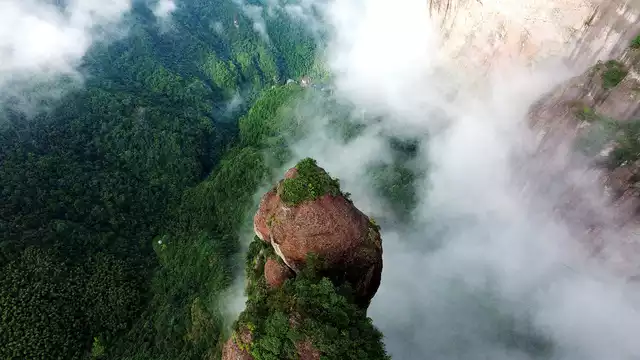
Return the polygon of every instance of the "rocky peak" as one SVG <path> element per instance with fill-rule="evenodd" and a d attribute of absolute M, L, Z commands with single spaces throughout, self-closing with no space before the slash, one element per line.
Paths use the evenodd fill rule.
<path fill-rule="evenodd" d="M 254 218 L 254 226 L 257 236 L 272 245 L 276 253 L 288 267 L 297 273 L 304 267 L 306 258 L 310 253 L 318 256 L 323 262 L 320 271 L 337 283 L 349 282 L 354 288 L 361 303 L 368 304 L 380 285 L 382 266 L 382 248 L 379 230 L 375 223 L 355 207 L 347 195 L 341 193 L 338 181 L 332 178 L 311 159 L 304 159 L 295 167 L 288 170 L 276 187 L 263 196 L 260 206 Z"/>
<path fill-rule="evenodd" d="M 247 255 L 247 306 L 236 323 L 234 333 L 224 346 L 222 360 L 264 358 L 313 360 L 322 358 L 351 359 L 388 359 L 381 341 L 381 335 L 366 316 L 366 308 L 380 285 L 382 266 L 382 245 L 378 226 L 355 207 L 347 195 L 341 192 L 338 180 L 333 178 L 312 159 L 306 158 L 286 172 L 284 178 L 263 196 L 254 218 L 256 237 Z"/>

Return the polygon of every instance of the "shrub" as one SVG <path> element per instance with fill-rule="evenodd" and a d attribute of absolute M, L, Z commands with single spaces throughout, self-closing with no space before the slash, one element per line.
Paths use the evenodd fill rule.
<path fill-rule="evenodd" d="M 282 184 L 282 190 L 280 196 L 283 201 L 288 205 L 296 205 L 305 201 L 314 200 L 326 194 L 330 194 L 336 196 L 341 195 L 339 180 L 330 177 L 322 168 L 318 167 L 316 161 L 310 158 L 305 158 L 296 165 L 297 175 L 295 178 L 285 179 Z"/>
<path fill-rule="evenodd" d="M 618 138 L 616 148 L 611 152 L 610 157 L 613 166 L 622 166 L 636 161 L 640 159 L 640 121 L 636 120 L 627 123 L 621 124 L 621 133 Z"/>
<path fill-rule="evenodd" d="M 628 74 L 628 70 L 624 66 L 623 64 L 618 61 L 614 60 L 609 60 L 604 64 L 605 68 L 604 72 L 602 73 L 603 87 L 606 89 L 610 89 L 616 87 L 624 78 Z"/>

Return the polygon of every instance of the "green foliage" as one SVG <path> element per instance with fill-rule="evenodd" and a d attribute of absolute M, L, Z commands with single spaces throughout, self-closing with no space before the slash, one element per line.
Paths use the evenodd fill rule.
<path fill-rule="evenodd" d="M 32 247 L 23 251 L 20 257 L 3 267 L 0 279 L 0 342 L 0 357 L 4 359 L 82 359 L 84 351 L 84 342 L 90 339 L 85 336 L 88 325 L 83 316 L 84 305 L 81 277 L 76 271 L 57 259 L 55 252 L 42 250 Z"/>
<path fill-rule="evenodd" d="M 604 89 L 611 89 L 617 86 L 624 78 L 628 73 L 628 71 L 622 63 L 618 61 L 614 60 L 610 60 L 605 62 L 603 71 L 601 75 L 602 80 Z"/>
<path fill-rule="evenodd" d="M 316 160 L 309 158 L 305 158 L 295 166 L 297 173 L 294 178 L 285 179 L 282 183 L 280 197 L 285 204 L 292 205 L 296 205 L 306 201 L 314 200 L 324 195 L 329 194 L 335 196 L 341 195 L 339 181 L 333 178 L 321 168 L 317 166 Z"/>
<path fill-rule="evenodd" d="M 596 116 L 585 133 L 582 134 L 576 141 L 576 148 L 588 156 L 591 157 L 595 156 L 603 150 L 611 141 L 615 140 L 616 135 L 619 131 L 619 126 L 617 122 L 607 118 L 599 116 Z"/>
<path fill-rule="evenodd" d="M 208 75 L 213 84 L 224 91 L 226 97 L 230 97 L 240 84 L 240 77 L 238 71 L 234 62 L 230 61 L 223 61 L 219 59 L 212 52 L 203 65 L 203 69 Z"/>
<path fill-rule="evenodd" d="M 302 93 L 302 88 L 295 84 L 290 84 L 283 86 L 279 86 L 266 90 L 257 100 L 248 113 L 239 120 L 239 127 L 242 139 L 244 145 L 249 146 L 263 147 L 271 145 L 276 137 L 286 134 L 291 134 L 295 132 L 295 123 L 291 114 L 287 113 L 290 108 L 290 103 L 298 95 Z"/>
<path fill-rule="evenodd" d="M 257 149 L 249 147 L 231 149 L 221 160 L 219 165 L 208 179 L 194 187 L 185 191 L 179 206 L 174 212 L 178 225 L 182 231 L 196 232 L 200 230 L 219 231 L 226 233 L 234 233 L 242 222 L 250 204 L 254 193 L 262 181 L 267 172 L 261 153 Z"/>
<path fill-rule="evenodd" d="M 620 123 L 620 131 L 616 141 L 616 146 L 609 156 L 613 166 L 622 166 L 636 161 L 640 159 L 640 121 L 638 120 L 628 122 Z"/>
<path fill-rule="evenodd" d="M 415 187 L 415 181 L 417 180 L 418 174 L 402 163 L 393 163 L 391 164 L 378 164 L 373 166 L 368 173 L 372 180 L 374 188 L 389 205 L 392 212 L 401 218 L 406 218 L 417 204 L 418 198 Z"/>
<path fill-rule="evenodd" d="M 586 105 L 583 105 L 576 109 L 575 112 L 577 118 L 583 121 L 592 122 L 598 119 L 598 116 L 592 108 Z"/>
<path fill-rule="evenodd" d="M 96 80 L 83 93 L 73 94 L 66 98 L 53 110 L 28 121 L 18 119 L 1 134 L 0 200 L 0 217 L 3 228 L 0 243 L 13 251 L 0 264 L 2 274 L 14 271 L 13 259 L 31 248 L 40 250 L 61 272 L 52 285 L 42 285 L 45 280 L 35 277 L 8 277 L 13 283 L 7 287 L 21 286 L 23 299 L 20 306 L 24 311 L 13 311 L 6 334 L 20 334 L 20 326 L 28 328 L 17 347 L 0 346 L 7 351 L 43 351 L 51 358 L 78 358 L 90 351 L 91 339 L 99 337 L 108 351 L 112 342 L 129 328 L 141 312 L 148 295 L 149 279 L 156 262 L 149 242 L 165 220 L 165 208 L 171 200 L 177 198 L 184 187 L 198 180 L 210 161 L 203 158 L 214 131 L 210 121 L 200 111 L 202 98 L 176 96 L 170 99 L 174 90 L 162 86 L 121 89 L 110 88 Z M 73 308 L 72 324 L 53 326 L 38 325 L 41 316 L 49 312 L 36 307 L 40 300 L 58 296 L 59 313 L 64 315 L 66 306 Z M 47 262 L 25 262 L 23 273 L 36 272 Z M 190 84 L 170 79 L 173 88 L 184 86 L 182 93 L 187 95 Z M 166 102 L 153 100 L 162 91 Z"/>
<path fill-rule="evenodd" d="M 393 160 L 389 163 L 381 163 L 373 164 L 369 169 L 367 173 L 370 178 L 373 187 L 381 197 L 386 201 L 389 211 L 398 220 L 405 221 L 410 219 L 411 212 L 417 207 L 418 199 L 416 184 L 422 175 L 420 171 L 416 170 L 412 164 L 413 159 L 417 156 L 421 144 L 417 141 L 406 139 L 389 138 L 389 145 Z"/>
<path fill-rule="evenodd" d="M 91 355 L 93 359 L 99 358 L 103 356 L 105 352 L 105 349 L 98 338 L 94 336 L 94 339 L 91 350 Z"/>
<path fill-rule="evenodd" d="M 608 144 L 614 142 L 613 150 L 609 154 L 608 160 L 611 167 L 616 167 L 623 166 L 640 160 L 640 120 L 627 121 L 622 122 L 602 117 L 598 117 L 592 124 L 586 134 L 579 138 L 576 144 L 580 150 L 589 156 L 596 156 Z"/>
<path fill-rule="evenodd" d="M 274 47 L 280 50 L 279 55 L 280 61 L 285 64 L 284 69 L 284 74 L 287 78 L 298 79 L 305 75 L 310 75 L 315 64 L 317 47 L 315 39 L 308 32 L 309 24 L 303 22 L 289 21 L 281 21 L 283 17 L 290 16 L 276 9 L 274 17 L 267 18 L 267 24 L 270 34 L 278 34 L 272 40 Z"/>
<path fill-rule="evenodd" d="M 630 43 L 630 47 L 633 49 L 640 49 L 640 35 L 639 35 L 632 39 L 632 40 Z"/>
<path fill-rule="evenodd" d="M 236 331 L 250 330 L 254 339 L 248 349 L 255 359 L 298 359 L 296 346 L 302 341 L 308 340 L 316 350 L 320 352 L 323 359 L 389 359 L 382 343 L 382 335 L 372 324 L 365 311 L 352 302 L 352 290 L 349 286 L 336 287 L 330 280 L 316 275 L 317 260 L 309 259 L 305 270 L 298 274 L 296 278 L 287 280 L 282 287 L 274 290 L 268 290 L 265 283 L 262 266 L 255 266 L 256 263 L 262 265 L 266 259 L 265 248 L 269 245 L 256 238 L 250 248 L 250 256 L 246 257 L 249 281 L 247 308 L 241 315 L 236 325 Z"/>
<path fill-rule="evenodd" d="M 220 344 L 224 323 L 218 300 L 219 294 L 230 285 L 237 266 L 233 260 L 238 248 L 238 231 L 252 202 L 252 197 L 267 172 L 258 150 L 248 147 L 230 150 L 221 160 L 218 166 L 206 180 L 186 190 L 171 210 L 173 221 L 168 233 L 155 239 L 154 247 L 160 264 L 153 278 L 150 292 L 153 297 L 142 321 L 126 336 L 126 340 L 112 353 L 119 358 L 189 359 L 214 358 Z"/>

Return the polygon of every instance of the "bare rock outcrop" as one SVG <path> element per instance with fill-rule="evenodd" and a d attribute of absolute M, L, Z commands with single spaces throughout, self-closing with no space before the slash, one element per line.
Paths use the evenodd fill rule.
<path fill-rule="evenodd" d="M 275 190 L 268 192 L 262 199 L 260 207 L 254 218 L 254 225 L 257 235 L 262 239 L 270 242 L 278 256 L 295 272 L 299 272 L 305 264 L 308 254 L 316 255 L 321 261 L 321 272 L 338 283 L 349 282 L 354 288 L 359 299 L 366 305 L 373 298 L 380 284 L 382 265 L 382 249 L 380 233 L 375 223 L 355 207 L 351 201 L 341 193 L 327 173 L 314 163 L 304 160 L 297 167 L 290 169 Z"/>
<path fill-rule="evenodd" d="M 272 212 L 278 204 L 278 199 L 276 194 L 276 190 L 275 188 L 263 195 L 260 203 L 259 208 L 254 217 L 254 231 L 257 236 L 263 241 L 270 242 L 270 238 L 271 238 L 269 226 L 271 219 L 266 218 Z"/>
<path fill-rule="evenodd" d="M 279 287 L 288 279 L 293 277 L 294 275 L 293 271 L 288 267 L 277 260 L 272 258 L 268 258 L 264 266 L 264 273 L 265 279 L 267 283 L 271 288 L 275 288 Z"/>

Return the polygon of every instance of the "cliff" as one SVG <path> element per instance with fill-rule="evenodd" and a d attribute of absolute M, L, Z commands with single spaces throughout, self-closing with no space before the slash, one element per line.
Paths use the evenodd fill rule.
<path fill-rule="evenodd" d="M 640 276 L 640 269 L 632 259 L 640 250 L 640 244 L 634 239 L 640 225 L 640 190 L 640 97 L 640 38 L 635 38 L 618 57 L 607 61 L 600 61 L 583 73 L 556 88 L 532 106 L 529 116 L 531 125 L 538 136 L 531 172 L 544 177 L 538 186 L 553 188 L 561 200 L 558 212 L 576 228 L 584 232 L 581 236 L 595 255 L 615 260 L 617 268 L 628 276 Z"/>
<path fill-rule="evenodd" d="M 311 159 L 304 159 L 286 173 L 283 179 L 263 196 L 254 218 L 255 239 L 250 246 L 246 260 L 247 285 L 246 290 L 248 298 L 245 309 L 236 321 L 232 335 L 224 345 L 222 360 L 241 359 L 388 359 L 381 340 L 383 336 L 372 324 L 366 313 L 367 306 L 379 287 L 382 269 L 382 252 L 381 239 L 378 226 L 355 207 L 347 194 L 342 193 L 337 179 L 333 179 Z"/>

